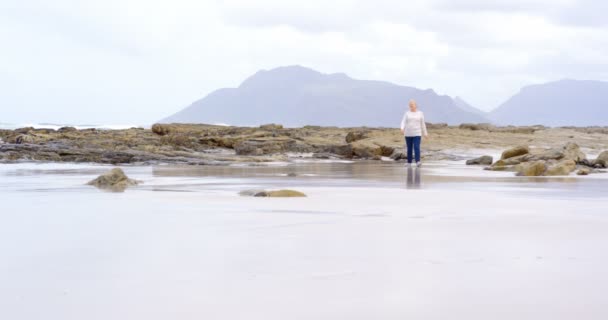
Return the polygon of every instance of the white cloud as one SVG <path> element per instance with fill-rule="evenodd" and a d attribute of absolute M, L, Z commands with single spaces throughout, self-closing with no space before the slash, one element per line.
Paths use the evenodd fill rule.
<path fill-rule="evenodd" d="M 386 80 L 460 96 L 477 106 L 488 109 L 505 100 L 524 85 L 567 77 L 608 80 L 608 29 L 601 14 L 606 5 L 588 0 L 483 1 L 479 0 L 442 1 L 432 0 L 410 3 L 392 0 L 284 1 L 270 0 L 248 1 L 243 0 L 211 1 L 178 0 L 174 1 L 115 0 L 95 1 L 57 0 L 52 2 L 4 0 L 0 6 L 0 85 L 9 89 L 0 99 L 5 121 L 129 122 L 148 123 L 168 115 L 217 88 L 237 85 L 254 71 L 285 65 L 300 64 L 326 72 L 344 72 L 357 78 Z"/>

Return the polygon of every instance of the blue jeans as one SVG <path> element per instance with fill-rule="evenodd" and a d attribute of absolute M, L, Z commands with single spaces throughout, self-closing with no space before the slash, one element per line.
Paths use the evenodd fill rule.
<path fill-rule="evenodd" d="M 408 163 L 412 163 L 412 159 L 413 157 L 412 153 L 415 153 L 415 161 L 418 162 L 420 161 L 420 150 L 421 136 L 416 136 L 410 137 L 406 136 L 405 138 L 407 149 L 407 161 Z"/>

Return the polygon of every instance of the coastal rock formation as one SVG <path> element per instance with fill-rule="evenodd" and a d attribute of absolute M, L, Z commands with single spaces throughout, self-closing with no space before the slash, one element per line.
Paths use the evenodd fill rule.
<path fill-rule="evenodd" d="M 99 176 L 99 177 L 87 183 L 89 185 L 91 185 L 101 189 L 105 189 L 113 191 L 123 191 L 130 186 L 134 186 L 138 184 L 138 181 L 128 178 L 121 168 L 114 168 L 108 172 Z"/>
<path fill-rule="evenodd" d="M 89 129 L 66 129 L 62 130 L 26 128 L 14 130 L 0 130 L 0 138 L 6 143 L 0 144 L 0 162 L 30 161 L 85 162 L 115 164 L 157 164 L 218 165 L 232 163 L 258 163 L 290 160 L 303 157 L 331 159 L 380 160 L 392 159 L 399 162 L 405 159 L 403 136 L 398 128 L 372 128 L 368 127 L 350 128 L 307 126 L 296 128 L 287 128 L 274 124 L 257 127 L 238 127 L 197 124 L 152 125 L 152 129 L 134 128 L 119 130 Z M 575 128 L 545 128 L 531 135 L 508 132 L 517 128 L 497 127 L 489 131 L 462 129 L 458 126 L 433 125 L 428 123 L 431 139 L 422 139 L 422 161 L 468 160 L 452 150 L 495 148 L 508 149 L 524 142 L 528 145 L 541 145 L 547 148 L 536 148 L 520 147 L 505 151 L 504 158 L 489 166 L 491 170 L 514 170 L 513 165 L 539 160 L 549 161 L 549 167 L 555 162 L 567 159 L 574 160 L 578 165 L 596 169 L 604 168 L 607 153 L 593 160 L 586 159 L 577 144 L 573 143 L 564 145 L 563 141 L 572 141 L 573 137 L 586 148 L 592 150 L 608 150 L 608 134 L 604 134 L 594 128 L 590 134 Z"/>
<path fill-rule="evenodd" d="M 517 147 L 506 150 L 500 160 L 491 165 L 487 170 L 502 171 L 515 171 L 518 175 L 529 176 L 533 176 L 544 175 L 548 176 L 563 175 L 568 175 L 577 169 L 577 164 L 590 166 L 594 165 L 586 159 L 586 155 L 581 150 L 577 143 L 570 142 L 560 147 L 556 147 L 548 149 L 535 150 L 531 152 L 528 147 Z"/>
<path fill-rule="evenodd" d="M 467 165 L 491 165 L 493 162 L 493 157 L 491 156 L 485 155 L 480 157 L 468 160 L 466 162 Z"/>

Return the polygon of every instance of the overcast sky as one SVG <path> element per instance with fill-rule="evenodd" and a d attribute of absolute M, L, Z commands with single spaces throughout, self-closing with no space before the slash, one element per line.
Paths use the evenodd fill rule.
<path fill-rule="evenodd" d="M 218 88 L 235 86 L 257 70 L 297 64 L 327 73 L 344 72 L 355 78 L 384 80 L 461 97 L 476 107 L 486 110 L 492 109 L 526 85 L 566 78 L 608 80 L 608 35 L 607 2 L 591 0 L 433 0 L 409 2 L 401 0 L 314 0 L 296 1 L 274 0 L 177 0 L 165 1 L 143 0 L 0 0 L 0 121 L 13 123 L 148 124 L 173 113 Z"/>

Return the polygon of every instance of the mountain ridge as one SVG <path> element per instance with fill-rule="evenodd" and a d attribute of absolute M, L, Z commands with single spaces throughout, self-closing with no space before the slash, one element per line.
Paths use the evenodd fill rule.
<path fill-rule="evenodd" d="M 354 79 L 343 73 L 325 74 L 315 70 L 300 66 L 286 66 L 267 70 L 260 70 L 244 80 L 238 87 L 219 89 L 198 100 L 180 111 L 160 121 L 162 123 L 174 122 L 181 123 L 224 123 L 232 125 L 257 125 L 274 122 L 289 126 L 318 125 L 341 126 L 379 126 L 394 127 L 398 125 L 410 99 L 416 99 L 428 122 L 444 122 L 450 124 L 457 124 L 465 122 L 487 122 L 486 117 L 466 110 L 456 105 L 453 98 L 446 95 L 439 95 L 432 89 L 422 89 L 399 85 L 383 81 Z"/>

